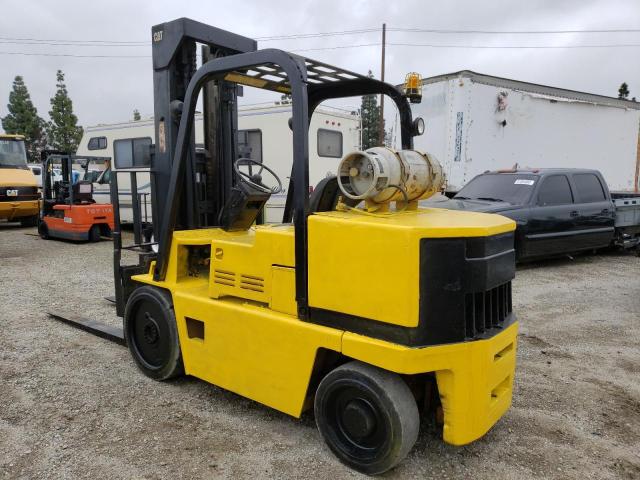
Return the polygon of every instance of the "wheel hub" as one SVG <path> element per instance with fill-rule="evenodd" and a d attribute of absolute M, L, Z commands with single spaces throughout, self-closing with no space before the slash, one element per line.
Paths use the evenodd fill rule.
<path fill-rule="evenodd" d="M 151 345 L 158 343 L 159 335 L 159 331 L 157 323 L 149 313 L 146 311 L 144 315 L 146 322 L 143 328 L 143 336 L 146 342 Z"/>
<path fill-rule="evenodd" d="M 349 401 L 344 410 L 342 416 L 342 422 L 347 433 L 357 439 L 365 438 L 374 432 L 376 424 L 376 417 L 372 407 L 366 400 L 359 398 Z"/>

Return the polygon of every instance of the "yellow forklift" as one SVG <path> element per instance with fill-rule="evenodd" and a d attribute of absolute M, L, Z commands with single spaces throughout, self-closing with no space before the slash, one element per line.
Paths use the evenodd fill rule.
<path fill-rule="evenodd" d="M 166 380 L 186 373 L 296 417 L 313 407 L 318 428 L 328 446 L 344 464 L 369 475 L 385 472 L 402 460 L 415 444 L 422 416 L 438 417 L 445 442 L 460 446 L 482 437 L 510 407 L 515 368 L 517 323 L 512 311 L 511 282 L 514 276 L 513 221 L 496 215 L 418 207 L 418 201 L 434 194 L 443 185 L 442 169 L 433 156 L 413 150 L 413 137 L 425 129 L 421 119 L 412 120 L 408 97 L 388 83 L 277 49 L 258 50 L 254 40 L 186 19 L 180 19 L 152 27 L 155 116 L 155 145 L 133 138 L 115 152 L 115 162 L 124 165 L 151 165 L 153 231 L 146 231 L 137 212 L 136 169 L 118 171 L 111 183 L 115 217 L 114 248 L 116 311 L 123 319 L 123 334 L 93 322 L 76 325 L 126 344 L 142 373 L 156 380 Z M 377 148 L 345 154 L 336 176 L 324 179 L 309 196 L 309 122 L 316 107 L 324 100 L 383 93 L 396 105 L 401 123 L 402 150 Z M 284 186 L 267 164 L 247 157 L 238 149 L 237 100 L 245 85 L 292 96 L 293 165 L 289 183 Z M 120 228 L 117 179 L 122 174 L 131 176 L 134 223 L 134 244 L 123 246 Z M 286 190 L 287 199 L 281 224 L 261 224 L 261 213 L 271 194 Z M 195 148 L 194 117 L 199 94 L 203 94 L 205 148 Z M 139 251 L 139 264 L 121 265 L 122 250 Z M 201 44 L 203 65 L 196 68 L 197 44 Z"/>

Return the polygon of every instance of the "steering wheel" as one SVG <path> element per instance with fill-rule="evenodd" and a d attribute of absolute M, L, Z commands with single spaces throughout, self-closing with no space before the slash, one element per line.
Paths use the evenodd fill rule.
<path fill-rule="evenodd" d="M 264 193 L 276 194 L 282 192 L 282 183 L 280 179 L 274 171 L 262 163 L 250 158 L 240 158 L 234 162 L 233 167 L 236 174 L 246 183 L 256 189 Z M 261 172 L 265 170 L 270 173 L 273 178 L 277 181 L 277 186 L 269 187 L 262 182 L 262 177 Z M 251 173 L 251 168 L 248 173 L 241 171 L 239 167 L 243 166 L 247 166 L 251 167 L 253 165 L 260 167 L 260 172 L 256 173 Z"/>

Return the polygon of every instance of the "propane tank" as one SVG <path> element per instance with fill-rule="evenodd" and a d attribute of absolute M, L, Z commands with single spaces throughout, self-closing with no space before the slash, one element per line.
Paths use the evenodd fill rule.
<path fill-rule="evenodd" d="M 374 204 L 383 205 L 393 201 L 407 203 L 416 207 L 418 200 L 425 199 L 440 191 L 444 183 L 444 177 L 441 165 L 433 155 L 413 150 L 405 150 L 397 151 L 384 147 L 374 147 L 365 151 L 357 151 L 347 154 L 342 160 L 338 169 L 338 183 L 343 194 L 350 199 L 366 201 L 368 206 Z"/>

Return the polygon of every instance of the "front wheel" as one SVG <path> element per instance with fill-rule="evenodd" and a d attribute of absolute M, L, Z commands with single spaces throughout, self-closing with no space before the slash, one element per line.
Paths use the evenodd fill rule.
<path fill-rule="evenodd" d="M 168 293 L 156 287 L 143 286 L 134 290 L 126 304 L 124 319 L 124 330 L 126 342 L 135 362 L 145 375 L 156 380 L 165 380 L 183 374 L 183 367 L 176 322 L 171 299 Z"/>
<path fill-rule="evenodd" d="M 419 415 L 415 399 L 409 388 L 399 375 L 358 361 L 352 361 L 333 370 L 322 380 L 316 392 L 314 409 L 317 426 L 324 440 L 339 460 L 348 466 L 368 475 L 380 474 L 394 467 L 406 456 L 415 443 L 419 429 Z"/>

